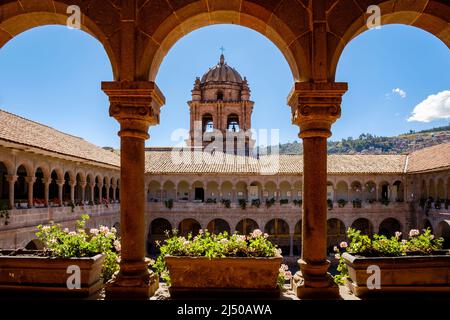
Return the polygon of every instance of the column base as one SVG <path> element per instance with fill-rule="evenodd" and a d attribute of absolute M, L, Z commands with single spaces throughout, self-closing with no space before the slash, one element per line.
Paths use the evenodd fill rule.
<path fill-rule="evenodd" d="M 105 287 L 105 300 L 146 300 L 155 294 L 159 287 L 159 277 L 155 273 L 151 272 L 145 275 L 137 277 L 131 276 L 126 276 L 119 274 L 114 278 L 107 283 Z"/>
<path fill-rule="evenodd" d="M 319 287 L 315 287 L 307 284 L 307 282 L 301 271 L 300 271 L 295 274 L 293 278 L 292 289 L 299 299 L 309 299 L 332 300 L 340 300 L 342 299 L 340 295 L 338 285 L 334 283 L 333 278 L 331 274 L 327 273 L 325 278 Z"/>

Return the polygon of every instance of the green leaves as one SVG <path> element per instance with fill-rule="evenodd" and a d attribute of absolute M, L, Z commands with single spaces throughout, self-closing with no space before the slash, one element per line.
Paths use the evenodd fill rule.
<path fill-rule="evenodd" d="M 102 277 L 104 282 L 108 281 L 119 268 L 118 260 L 119 262 L 120 243 L 114 228 L 109 229 L 107 226 L 100 226 L 99 229 L 91 229 L 87 231 L 85 230 L 86 223 L 89 219 L 89 215 L 85 214 L 76 222 L 76 230 L 70 232 L 68 228 L 62 229 L 59 224 L 54 224 L 46 226 L 39 225 L 36 235 L 43 243 L 48 254 L 54 257 L 65 258 L 72 258 L 91 257 L 102 253 L 106 255 L 102 270 Z"/>

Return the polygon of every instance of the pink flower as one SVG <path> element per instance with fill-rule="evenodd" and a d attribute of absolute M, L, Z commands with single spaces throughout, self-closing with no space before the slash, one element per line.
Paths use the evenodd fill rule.
<path fill-rule="evenodd" d="M 344 249 L 348 247 L 348 246 L 347 242 L 344 241 L 340 243 L 340 248 L 343 248 Z"/>
<path fill-rule="evenodd" d="M 292 277 L 292 273 L 290 271 L 286 271 L 284 275 L 284 276 L 286 280 L 290 280 Z"/>
<path fill-rule="evenodd" d="M 256 238 L 262 235 L 263 235 L 262 231 L 258 229 L 255 229 L 251 234 L 251 236 L 252 238 Z"/>
<path fill-rule="evenodd" d="M 409 233 L 409 237 L 419 236 L 418 235 L 420 234 L 419 230 L 415 229 L 411 229 Z"/>
<path fill-rule="evenodd" d="M 114 242 L 114 246 L 117 252 L 120 252 L 121 250 L 121 244 L 119 240 L 115 240 Z"/>
<path fill-rule="evenodd" d="M 92 228 L 91 230 L 90 228 L 90 233 L 94 235 L 98 235 L 99 234 L 99 230 L 94 228 Z"/>

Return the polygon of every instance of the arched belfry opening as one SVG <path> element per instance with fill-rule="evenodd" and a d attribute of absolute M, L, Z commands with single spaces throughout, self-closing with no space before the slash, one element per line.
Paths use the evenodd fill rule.
<path fill-rule="evenodd" d="M 237 70 L 227 64 L 225 57 L 222 53 L 217 64 L 211 68 L 201 77 L 196 78 L 192 92 L 192 100 L 188 102 L 191 120 L 190 137 L 187 142 L 191 147 L 205 149 L 211 143 L 215 143 L 214 150 L 219 146 L 224 153 L 244 155 L 248 156 L 252 154 L 254 142 L 251 137 L 251 120 L 254 102 L 250 100 L 250 91 L 246 77 L 241 76 Z M 214 132 L 213 137 L 204 134 Z M 223 144 L 216 144 L 222 139 Z M 201 136 L 199 133 L 199 127 L 201 127 Z"/>

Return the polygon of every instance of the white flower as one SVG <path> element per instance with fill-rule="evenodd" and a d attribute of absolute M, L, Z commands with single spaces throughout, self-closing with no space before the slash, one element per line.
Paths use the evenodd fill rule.
<path fill-rule="evenodd" d="M 49 231 L 50 230 L 50 226 L 43 226 L 42 229 L 44 231 Z"/>
<path fill-rule="evenodd" d="M 117 229 L 114 227 L 112 227 L 110 231 L 112 231 L 110 232 L 116 234 L 117 233 Z"/>
<path fill-rule="evenodd" d="M 90 233 L 94 235 L 98 235 L 99 234 L 99 230 L 95 228 L 91 228 L 93 229 L 90 229 Z"/>
<path fill-rule="evenodd" d="M 106 226 L 100 226 L 99 232 L 100 231 L 102 233 L 107 234 L 109 232 L 109 228 Z"/>
<path fill-rule="evenodd" d="M 292 277 L 292 273 L 290 271 L 286 271 L 284 275 L 284 276 L 286 280 L 290 280 Z"/>
<path fill-rule="evenodd" d="M 66 233 L 69 233 L 69 229 L 68 228 L 64 228 L 64 230 L 62 230 Z"/>
<path fill-rule="evenodd" d="M 114 246 L 117 252 L 120 252 L 121 250 L 121 244 L 119 240 L 115 240 L 114 242 Z"/>
<path fill-rule="evenodd" d="M 69 232 L 70 237 L 71 236 L 75 236 L 76 234 L 76 232 L 72 231 L 73 232 Z"/>
<path fill-rule="evenodd" d="M 395 236 L 397 239 L 401 237 L 402 233 L 403 232 L 396 231 L 395 234 Z"/>
<path fill-rule="evenodd" d="M 284 272 L 289 270 L 288 266 L 285 264 L 281 264 L 280 268 L 279 269 L 280 272 Z"/>
<path fill-rule="evenodd" d="M 339 252 L 339 250 L 337 246 L 334 246 L 333 249 L 334 252 Z"/>
<path fill-rule="evenodd" d="M 258 229 L 256 229 L 251 233 L 251 237 L 256 238 L 262 235 L 263 235 L 262 231 Z"/>
<path fill-rule="evenodd" d="M 199 231 L 199 235 L 202 235 L 204 233 L 203 229 L 200 229 Z"/>
<path fill-rule="evenodd" d="M 227 242 L 229 241 L 225 238 L 224 238 L 220 240 L 220 243 L 225 244 L 229 243 Z"/>
<path fill-rule="evenodd" d="M 344 249 L 348 247 L 348 246 L 347 242 L 344 241 L 340 243 L 340 247 Z"/>
<path fill-rule="evenodd" d="M 430 237 L 430 240 L 432 240 L 434 239 L 434 235 L 430 235 L 429 239 Z"/>
<path fill-rule="evenodd" d="M 280 248 L 276 248 L 275 251 L 275 255 L 278 256 L 282 256 L 282 250 Z"/>
<path fill-rule="evenodd" d="M 418 235 L 420 234 L 419 230 L 415 229 L 411 229 L 409 233 L 409 237 L 419 236 Z"/>
<path fill-rule="evenodd" d="M 402 240 L 402 245 L 406 245 L 407 244 L 407 240 L 403 239 L 405 240 Z"/>
<path fill-rule="evenodd" d="M 237 238 L 238 241 L 245 242 L 246 240 L 246 236 L 244 235 L 239 235 Z"/>
<path fill-rule="evenodd" d="M 335 259 L 339 260 L 340 258 L 340 254 L 338 253 L 335 254 Z"/>

